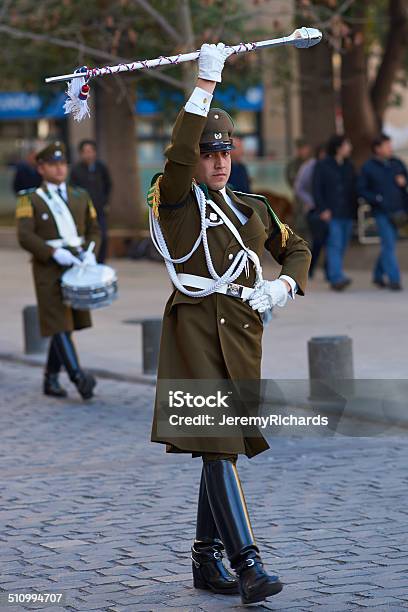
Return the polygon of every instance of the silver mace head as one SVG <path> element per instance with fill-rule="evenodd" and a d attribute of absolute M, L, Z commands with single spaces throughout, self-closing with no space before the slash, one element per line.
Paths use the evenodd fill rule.
<path fill-rule="evenodd" d="M 306 48 L 311 47 L 317 44 L 321 41 L 322 37 L 322 32 L 316 28 L 301 27 L 293 32 L 293 33 L 289 38 L 294 46 L 298 48 Z"/>

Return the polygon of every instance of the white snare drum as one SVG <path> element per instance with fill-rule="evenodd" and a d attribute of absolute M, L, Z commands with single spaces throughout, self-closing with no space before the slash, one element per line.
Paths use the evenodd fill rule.
<path fill-rule="evenodd" d="M 117 297 L 117 278 L 115 270 L 108 266 L 100 264 L 94 265 L 74 266 L 65 272 L 61 278 L 61 286 L 64 303 L 71 306 L 74 309 L 84 310 L 101 308 L 110 305 Z"/>

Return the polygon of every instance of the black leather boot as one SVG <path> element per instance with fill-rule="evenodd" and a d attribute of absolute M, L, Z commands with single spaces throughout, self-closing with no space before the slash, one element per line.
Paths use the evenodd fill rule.
<path fill-rule="evenodd" d="M 81 369 L 74 345 L 68 332 L 63 332 L 53 335 L 53 341 L 55 342 L 55 346 L 61 361 L 64 365 L 68 373 L 70 379 L 76 386 L 83 399 L 90 399 L 93 395 L 93 390 L 96 384 L 95 378 L 88 372 Z"/>
<path fill-rule="evenodd" d="M 244 551 L 240 554 L 239 558 L 232 562 L 232 566 L 235 570 L 239 578 L 239 585 L 242 602 L 246 604 L 254 603 L 262 601 L 267 598 L 278 593 L 282 590 L 283 586 L 277 575 L 268 575 L 264 569 L 262 560 L 255 547 Z"/>
<path fill-rule="evenodd" d="M 226 569 L 222 561 L 223 557 L 222 551 L 224 547 L 221 541 L 214 540 L 209 543 L 201 542 L 196 540 L 191 550 L 191 554 L 193 575 L 193 586 L 198 589 L 208 590 L 218 594 L 233 595 L 239 593 L 238 582 L 236 578 Z"/>
<path fill-rule="evenodd" d="M 58 373 L 51 373 L 45 372 L 44 376 L 43 391 L 45 395 L 50 396 L 61 398 L 67 397 L 67 392 L 60 384 L 58 378 Z"/>
<path fill-rule="evenodd" d="M 50 396 L 61 398 L 67 397 L 67 392 L 59 383 L 58 377 L 61 367 L 61 363 L 58 352 L 56 349 L 54 338 L 51 338 L 50 342 L 46 367 L 44 375 L 43 390 L 44 394 Z"/>
<path fill-rule="evenodd" d="M 191 552 L 193 579 L 194 587 L 199 589 L 210 590 L 215 593 L 222 594 L 238 594 L 239 592 L 237 579 L 225 568 L 222 560 L 224 547 L 219 537 L 218 532 L 209 503 L 207 493 L 203 471 L 201 476 L 197 515 L 196 539 L 192 547 Z"/>
<path fill-rule="evenodd" d="M 233 462 L 226 460 L 204 461 L 204 473 L 207 492 L 210 505 L 217 528 L 224 544 L 232 567 L 237 573 L 242 602 L 246 604 L 259 602 L 280 592 L 284 588 L 277 575 L 268 575 L 263 568 L 263 564 L 253 534 L 247 510 L 243 493 L 236 468 Z"/>

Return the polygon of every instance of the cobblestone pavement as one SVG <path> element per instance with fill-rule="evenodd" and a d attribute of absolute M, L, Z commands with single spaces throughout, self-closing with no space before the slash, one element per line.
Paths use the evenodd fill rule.
<path fill-rule="evenodd" d="M 208 594 L 192 588 L 189 550 L 194 531 L 200 460 L 182 456 L 166 456 L 162 446 L 149 443 L 153 388 L 103 380 L 98 383 L 98 397 L 84 405 L 71 390 L 71 399 L 58 402 L 40 396 L 40 369 L 0 362 L 1 407 L 0 412 L 0 504 L 0 610 L 32 610 L 35 606 L 5 605 L 6 593 L 64 592 L 65 602 L 48 610 L 129 612 L 171 609 L 183 611 L 221 611 L 241 608 L 239 598 Z M 275 439 L 271 451 L 251 460 L 239 459 L 239 467 L 255 532 L 267 567 L 277 571 L 286 585 L 282 593 L 251 610 L 336 611 L 383 609 L 396 611 L 408 608 L 408 438 L 341 438 Z"/>

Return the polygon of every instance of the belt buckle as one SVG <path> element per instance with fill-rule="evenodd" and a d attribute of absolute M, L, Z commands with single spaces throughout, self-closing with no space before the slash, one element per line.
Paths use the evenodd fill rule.
<path fill-rule="evenodd" d="M 227 288 L 226 295 L 233 297 L 240 298 L 242 297 L 243 289 L 241 285 L 233 283 L 228 283 Z"/>

